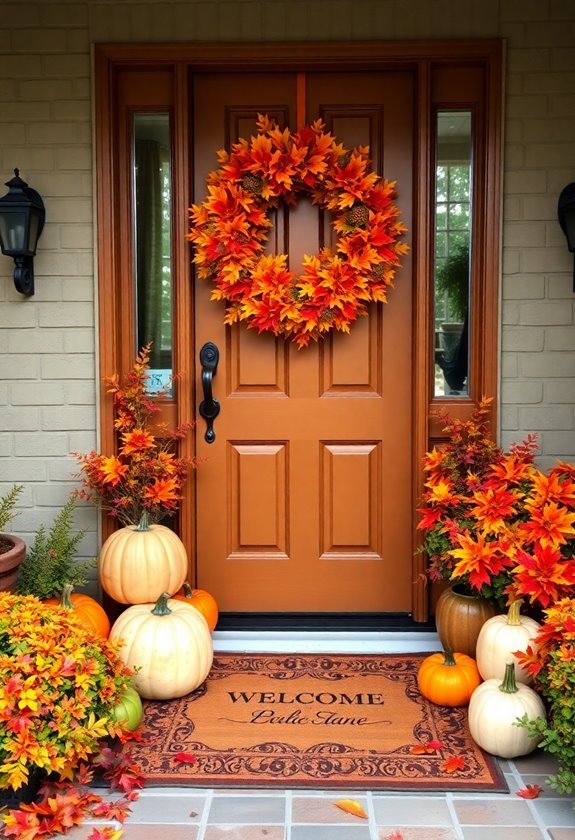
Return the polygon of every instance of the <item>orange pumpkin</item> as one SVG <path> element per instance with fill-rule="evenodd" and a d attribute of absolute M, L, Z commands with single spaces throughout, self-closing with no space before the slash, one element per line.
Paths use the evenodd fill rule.
<path fill-rule="evenodd" d="M 189 583 L 185 581 L 180 590 L 173 597 L 178 600 L 184 601 L 199 611 L 205 618 L 211 631 L 215 630 L 219 615 L 219 611 L 217 603 L 213 596 L 207 591 L 200 589 L 192 589 Z"/>
<path fill-rule="evenodd" d="M 68 585 L 64 587 L 60 598 L 54 597 L 45 600 L 43 603 L 62 606 L 62 607 L 73 610 L 76 617 L 85 627 L 104 638 L 108 637 L 110 630 L 110 622 L 106 612 L 100 604 L 94 599 L 87 595 L 79 593 L 72 593 L 72 587 Z"/>
<path fill-rule="evenodd" d="M 432 654 L 423 661 L 418 672 L 418 686 L 421 694 L 435 704 L 447 706 L 459 706 L 468 704 L 473 692 L 481 682 L 481 678 L 475 660 L 465 654 L 446 651 Z"/>

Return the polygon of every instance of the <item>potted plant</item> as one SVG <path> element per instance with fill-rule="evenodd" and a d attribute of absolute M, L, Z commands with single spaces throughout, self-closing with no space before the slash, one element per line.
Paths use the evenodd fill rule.
<path fill-rule="evenodd" d="M 72 533 L 74 512 L 76 507 L 75 497 L 70 497 L 55 518 L 49 530 L 42 524 L 37 532 L 32 547 L 20 567 L 15 591 L 22 595 L 33 595 L 49 603 L 56 604 L 75 611 L 80 619 L 87 627 L 105 638 L 110 631 L 110 622 L 104 609 L 95 599 L 86 594 L 73 592 L 76 588 L 85 586 L 87 582 L 87 570 L 96 565 L 96 558 L 79 563 L 76 560 L 76 550 L 85 533 L 85 529 Z"/>
<path fill-rule="evenodd" d="M 542 695 L 547 705 L 547 721 L 542 716 L 531 722 L 525 716 L 519 723 L 528 729 L 531 736 L 541 738 L 539 746 L 557 758 L 559 765 L 558 772 L 549 777 L 548 782 L 553 789 L 561 793 L 575 794 L 575 598 L 563 598 L 546 610 L 542 626 L 533 643 L 519 659 L 534 678 L 534 686 Z"/>
<path fill-rule="evenodd" d="M 183 487 L 191 468 L 196 466 L 196 459 L 179 456 L 174 450 L 193 425 L 189 423 L 171 430 L 152 421 L 161 408 L 148 390 L 150 344 L 139 352 L 132 369 L 122 382 L 117 375 L 106 379 L 107 391 L 113 396 L 115 424 L 119 436 L 117 452 L 105 455 L 94 451 L 87 454 L 73 453 L 81 465 L 79 476 L 83 487 L 76 495 L 95 502 L 124 525 L 109 537 L 102 547 L 99 558 L 99 575 L 104 590 L 117 602 L 126 604 L 151 603 L 165 590 L 172 594 L 180 589 L 188 571 L 186 549 L 172 529 L 159 524 L 162 519 L 177 512 Z"/>
<path fill-rule="evenodd" d="M 437 269 L 436 274 L 436 288 L 438 293 L 447 295 L 449 306 L 449 311 L 456 321 L 461 332 L 461 326 L 468 312 L 469 294 L 469 248 L 467 243 L 462 243 L 456 247 Z"/>
<path fill-rule="evenodd" d="M 26 551 L 25 543 L 21 538 L 5 532 L 8 525 L 16 515 L 14 511 L 16 503 L 23 489 L 22 485 L 14 485 L 12 489 L 6 492 L 0 499 L 0 590 L 7 591 L 14 591 L 16 584 L 19 568 L 25 557 Z"/>
<path fill-rule="evenodd" d="M 0 593 L 0 791 L 17 791 L 32 779 L 52 775 L 71 778 L 79 764 L 98 752 L 103 738 L 121 735 L 124 726 L 115 721 L 114 711 L 131 682 L 131 674 L 119 656 L 116 647 L 92 634 L 68 611 L 44 603 L 33 596 L 21 596 L 11 593 Z"/>
<path fill-rule="evenodd" d="M 536 610 L 545 609 L 558 599 L 575 593 L 575 467 L 560 463 L 545 473 L 533 464 L 537 440 L 533 435 L 505 452 L 490 438 L 488 426 L 489 400 L 483 400 L 468 421 L 453 419 L 445 412 L 438 412 L 450 437 L 444 445 L 426 454 L 424 461 L 426 480 L 418 527 L 423 533 L 422 549 L 428 557 L 430 580 L 447 580 L 453 585 L 465 588 L 467 596 L 483 596 L 497 611 L 519 598 Z M 451 592 L 440 595 L 435 617 L 440 631 L 442 598 L 449 599 Z"/>

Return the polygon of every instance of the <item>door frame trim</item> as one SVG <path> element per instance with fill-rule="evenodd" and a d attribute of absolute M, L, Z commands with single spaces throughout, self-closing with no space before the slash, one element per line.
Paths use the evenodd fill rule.
<path fill-rule="evenodd" d="M 129 148 L 117 142 L 124 115 L 117 104 L 121 76 L 128 72 L 166 73 L 171 81 L 170 111 L 174 118 L 174 205 L 173 234 L 175 310 L 190 311 L 192 303 L 190 247 L 185 238 L 192 192 L 188 154 L 190 125 L 179 116 L 186 114 L 191 73 L 240 70 L 327 71 L 405 69 L 415 73 L 415 170 L 411 240 L 413 259 L 413 313 L 414 345 L 412 464 L 421 465 L 424 453 L 442 438 L 442 431 L 430 413 L 439 405 L 458 417 L 468 417 L 483 395 L 497 397 L 498 383 L 499 282 L 501 253 L 502 149 L 502 95 L 504 41 L 500 39 L 468 39 L 462 40 L 361 42 L 141 44 L 96 44 L 94 50 L 95 106 L 95 158 L 96 184 L 99 368 L 100 377 L 126 372 L 133 362 L 134 326 L 126 323 L 133 315 L 125 278 L 132 276 L 132 255 L 129 235 L 131 219 L 125 196 L 129 194 Z M 482 151 L 481 167 L 475 168 L 473 281 L 474 297 L 470 351 L 471 391 L 468 398 L 434 398 L 432 368 L 434 344 L 431 304 L 433 196 L 428 195 L 433 171 L 433 113 L 432 77 L 435 69 L 455 65 L 481 67 L 484 75 L 483 114 L 478 138 Z M 425 484 L 421 467 L 412 475 L 413 525 L 413 620 L 425 622 L 436 595 L 425 577 L 425 558 L 417 550 L 422 538 L 417 529 L 417 505 Z M 193 335 L 179 333 L 174 346 L 174 369 L 183 373 L 178 380 L 181 407 L 195 402 L 193 371 L 184 369 Z M 104 451 L 115 450 L 111 397 L 100 389 L 100 445 Z M 187 547 L 194 546 L 194 482 L 190 481 L 182 506 L 179 533 Z M 165 404 L 174 424 L 181 420 L 175 404 Z M 108 517 L 101 520 L 104 539 L 115 527 Z M 182 443 L 182 454 L 193 456 L 193 443 L 188 440 Z M 491 428 L 496 429 L 496 398 L 492 406 Z"/>

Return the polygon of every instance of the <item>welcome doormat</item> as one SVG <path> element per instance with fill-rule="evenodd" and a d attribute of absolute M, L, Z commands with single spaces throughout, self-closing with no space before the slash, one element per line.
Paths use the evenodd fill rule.
<path fill-rule="evenodd" d="M 509 791 L 496 761 L 475 745 L 468 731 L 466 709 L 437 706 L 422 698 L 417 687 L 417 670 L 426 654 L 398 655 L 249 654 L 217 653 L 209 677 L 199 689 L 179 700 L 146 702 L 141 742 L 129 742 L 129 750 L 147 782 L 160 785 L 346 788 L 351 789 Z"/>

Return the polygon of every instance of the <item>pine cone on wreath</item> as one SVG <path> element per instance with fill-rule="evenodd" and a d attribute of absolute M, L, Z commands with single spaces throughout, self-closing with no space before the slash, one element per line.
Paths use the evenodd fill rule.
<path fill-rule="evenodd" d="M 249 173 L 243 176 L 241 183 L 243 189 L 247 192 L 255 194 L 261 194 L 263 186 L 263 180 L 259 177 Z"/>
<path fill-rule="evenodd" d="M 353 227 L 363 227 L 369 222 L 369 210 L 363 203 L 356 203 L 346 214 L 346 220 L 347 224 Z"/>

